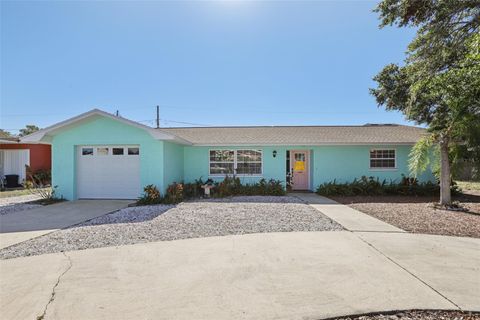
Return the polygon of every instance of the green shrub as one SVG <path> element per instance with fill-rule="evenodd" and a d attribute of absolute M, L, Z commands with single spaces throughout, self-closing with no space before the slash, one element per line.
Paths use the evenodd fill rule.
<path fill-rule="evenodd" d="M 158 189 L 155 185 L 151 184 L 144 187 L 144 192 L 142 196 L 137 200 L 137 204 L 140 205 L 147 205 L 158 204 L 162 202 L 162 198 Z"/>
<path fill-rule="evenodd" d="M 243 196 L 263 195 L 280 196 L 286 193 L 281 181 L 273 179 L 268 181 L 263 178 L 256 183 L 250 184 L 242 184 L 238 177 L 232 177 L 226 176 L 224 180 L 216 184 L 213 190 L 213 197 L 223 197 L 245 195 Z"/>
<path fill-rule="evenodd" d="M 319 186 L 316 191 L 318 194 L 326 196 L 333 196 L 337 195 L 342 196 L 353 196 L 360 195 L 367 196 L 390 195 L 407 195 L 418 196 L 439 195 L 439 187 L 438 183 L 429 182 L 419 183 L 416 178 L 403 176 L 400 182 L 390 181 L 388 184 L 386 180 L 381 181 L 377 178 L 363 176 L 359 179 L 355 179 L 351 182 L 343 183 L 337 183 L 336 180 L 324 183 Z M 452 192 L 458 192 L 458 187 L 452 184 Z"/>
<path fill-rule="evenodd" d="M 257 184 L 258 192 L 257 194 L 262 195 L 281 196 L 286 194 L 285 188 L 283 186 L 281 181 L 279 180 L 271 179 L 267 182 L 266 180 L 262 178 Z"/>
<path fill-rule="evenodd" d="M 212 196 L 220 198 L 224 197 L 244 195 L 250 196 L 259 195 L 282 196 L 286 193 L 281 181 L 272 179 L 268 181 L 264 179 L 259 180 L 259 182 L 252 184 L 242 184 L 239 178 L 226 176 L 223 181 L 215 183 L 212 192 Z M 203 185 L 209 182 L 214 183 L 210 180 L 205 183 L 201 178 L 192 183 L 174 183 L 168 186 L 165 195 L 163 198 L 155 185 L 147 185 L 144 189 L 144 193 L 137 201 L 137 205 L 148 205 L 164 203 L 167 204 L 173 204 L 178 203 L 186 199 L 198 198 L 204 195 Z"/>
<path fill-rule="evenodd" d="M 205 183 L 202 179 L 202 178 L 195 180 L 195 183 L 187 183 L 183 184 L 183 194 L 184 198 L 188 199 L 193 198 L 197 198 L 201 196 L 203 196 L 204 192 L 202 187 Z"/>
<path fill-rule="evenodd" d="M 220 183 L 215 183 L 215 187 L 213 190 L 213 195 L 216 197 L 226 197 L 230 196 L 239 195 L 242 193 L 242 185 L 239 178 L 238 177 L 234 177 L 226 176 L 223 181 L 219 182 Z"/>
<path fill-rule="evenodd" d="M 184 193 L 183 184 L 174 182 L 173 184 L 169 185 L 166 191 L 166 194 L 162 202 L 165 203 L 170 204 L 174 204 L 182 202 L 184 197 Z"/>

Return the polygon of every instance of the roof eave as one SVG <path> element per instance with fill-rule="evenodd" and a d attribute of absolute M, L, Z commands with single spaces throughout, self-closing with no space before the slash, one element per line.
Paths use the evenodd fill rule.
<path fill-rule="evenodd" d="M 0 139 L 0 144 L 16 144 L 19 142 L 15 140 L 4 139 Z"/>

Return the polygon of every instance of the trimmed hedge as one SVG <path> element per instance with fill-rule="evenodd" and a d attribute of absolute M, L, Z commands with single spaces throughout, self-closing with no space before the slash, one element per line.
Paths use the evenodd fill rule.
<path fill-rule="evenodd" d="M 329 196 L 354 196 L 361 195 L 366 196 L 389 195 L 404 195 L 421 196 L 438 195 L 440 190 L 439 183 L 427 182 L 421 183 L 415 178 L 402 176 L 400 183 L 393 181 L 388 182 L 385 180 L 381 181 L 377 178 L 363 176 L 359 179 L 355 179 L 351 182 L 343 183 L 337 183 L 336 180 L 322 184 L 317 188 L 316 193 L 320 195 Z M 458 193 L 460 188 L 454 183 L 452 185 L 452 193 Z"/>

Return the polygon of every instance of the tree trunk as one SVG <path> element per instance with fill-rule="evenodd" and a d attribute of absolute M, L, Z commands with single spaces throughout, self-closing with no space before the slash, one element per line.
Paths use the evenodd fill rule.
<path fill-rule="evenodd" d="M 440 179 L 440 205 L 451 205 L 451 192 L 450 188 L 451 182 L 451 175 L 449 157 L 449 147 L 448 138 L 444 138 L 440 140 L 440 159 L 441 163 L 440 172 L 441 170 Z"/>

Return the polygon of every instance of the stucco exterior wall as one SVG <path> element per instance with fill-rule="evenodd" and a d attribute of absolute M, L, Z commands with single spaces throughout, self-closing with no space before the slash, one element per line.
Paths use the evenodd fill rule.
<path fill-rule="evenodd" d="M 53 135 L 52 140 L 52 175 L 53 185 L 57 187 L 57 195 L 69 200 L 76 199 L 77 169 L 76 171 L 77 147 L 81 145 L 91 146 L 114 145 L 140 145 L 140 178 L 141 188 L 149 184 L 155 184 L 163 194 L 168 185 L 174 182 L 192 182 L 196 179 L 201 178 L 205 180 L 209 178 L 209 149 L 257 149 L 262 150 L 263 160 L 263 174 L 259 176 L 240 176 L 242 183 L 251 183 L 256 182 L 262 178 L 281 180 L 285 186 L 286 172 L 286 150 L 310 150 L 310 189 L 314 190 L 321 184 L 335 179 L 339 182 L 351 181 L 364 175 L 377 177 L 382 180 L 400 180 L 402 175 L 409 176 L 408 163 L 408 157 L 411 147 L 406 145 L 360 146 L 275 146 L 249 147 L 214 147 L 186 146 L 166 141 L 157 140 L 144 130 L 107 117 L 97 116 L 65 128 Z M 371 148 L 388 149 L 396 149 L 397 168 L 389 170 L 373 170 L 369 168 L 369 156 Z M 433 180 L 433 175 L 429 172 L 418 178 L 422 181 Z M 212 178 L 218 181 L 224 178 L 218 176 Z M 276 158 L 272 155 L 276 150 Z"/>
<path fill-rule="evenodd" d="M 164 183 L 165 189 L 169 185 L 175 182 L 179 183 L 183 182 L 184 178 L 184 149 L 183 145 L 181 145 L 169 142 L 164 142 Z"/>
<path fill-rule="evenodd" d="M 408 165 L 408 157 L 412 146 L 406 145 L 390 145 L 376 146 L 323 146 L 313 148 L 314 157 L 315 161 L 313 169 L 313 175 L 315 183 L 315 188 L 322 183 L 331 181 L 335 179 L 339 182 L 347 182 L 362 176 L 372 176 L 386 181 L 395 180 L 400 183 L 401 175 L 410 176 Z M 396 169 L 370 169 L 370 149 L 396 149 Z M 432 174 L 429 172 L 419 177 L 420 181 L 427 181 L 435 179 Z"/>
<path fill-rule="evenodd" d="M 366 145 L 362 146 L 292 146 L 258 147 L 195 147 L 189 146 L 184 148 L 184 178 L 186 182 L 192 182 L 200 177 L 204 180 L 209 178 L 209 149 L 258 149 L 263 151 L 263 177 L 240 177 L 243 183 L 255 182 L 262 178 L 269 179 L 278 179 L 285 183 L 286 165 L 286 150 L 310 150 L 310 189 L 314 190 L 321 184 L 335 179 L 339 182 L 351 181 L 364 175 L 376 177 L 382 180 L 395 180 L 400 181 L 402 174 L 409 177 L 408 162 L 408 156 L 412 146 L 406 145 L 397 145 L 373 146 Z M 396 149 L 397 169 L 380 170 L 370 169 L 369 163 L 370 159 L 370 152 L 371 148 L 384 149 Z M 430 171 L 419 177 L 419 181 L 433 181 L 434 178 Z M 277 150 L 277 157 L 273 157 L 273 150 Z M 215 180 L 221 180 L 221 177 L 211 177 Z"/>
<path fill-rule="evenodd" d="M 61 196 L 69 200 L 76 199 L 76 147 L 80 145 L 139 145 L 140 149 L 141 187 L 150 184 L 156 185 L 160 190 L 164 190 L 165 185 L 164 180 L 164 142 L 156 140 L 146 131 L 105 117 L 97 117 L 87 122 L 82 123 L 67 129 L 53 136 L 52 145 L 52 184 L 57 187 L 57 196 Z"/>

